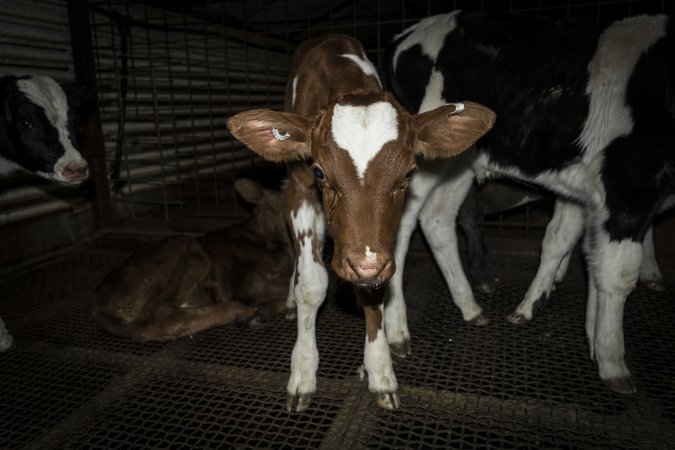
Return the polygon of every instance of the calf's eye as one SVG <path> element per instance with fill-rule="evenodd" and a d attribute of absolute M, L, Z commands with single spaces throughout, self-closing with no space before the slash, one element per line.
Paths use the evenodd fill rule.
<path fill-rule="evenodd" d="M 314 175 L 317 180 L 322 180 L 325 178 L 325 174 L 324 173 L 321 169 L 317 167 L 312 167 Z"/>
<path fill-rule="evenodd" d="M 18 121 L 19 125 L 22 129 L 30 129 L 33 127 L 32 123 L 28 120 L 24 118 L 20 118 Z"/>

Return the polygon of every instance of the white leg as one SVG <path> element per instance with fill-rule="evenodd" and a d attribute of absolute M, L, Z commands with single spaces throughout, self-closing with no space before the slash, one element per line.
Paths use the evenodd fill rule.
<path fill-rule="evenodd" d="M 586 309 L 586 316 L 585 323 L 586 335 L 589 346 L 591 360 L 596 360 L 595 349 L 595 328 L 597 312 L 597 304 L 598 292 L 596 280 L 596 276 L 594 272 L 594 268 L 590 264 L 588 267 L 588 293 Z M 586 256 L 591 254 L 592 250 L 592 232 L 589 228 L 584 235 L 583 242 L 583 252 Z"/>
<path fill-rule="evenodd" d="M 294 264 L 293 272 L 291 277 L 289 281 L 289 289 L 287 298 L 286 303 L 286 310 L 285 317 L 289 320 L 293 320 L 297 318 L 297 314 L 295 296 L 296 282 L 297 260 L 295 266 Z"/>
<path fill-rule="evenodd" d="M 320 254 L 325 232 L 325 226 L 319 205 L 309 205 L 305 203 L 291 219 L 296 247 L 297 258 L 296 263 L 297 282 L 294 287 L 293 295 L 296 303 L 298 336 L 291 356 L 291 374 L 287 387 L 288 397 L 286 408 L 289 412 L 306 410 L 316 389 L 316 374 L 318 367 L 319 357 L 315 334 L 316 314 L 325 297 L 328 285 L 328 275 L 323 263 L 315 260 L 315 254 Z"/>
<path fill-rule="evenodd" d="M 653 228 L 651 225 L 648 229 L 643 241 L 643 255 L 640 270 L 640 281 L 647 287 L 653 290 L 660 291 L 665 291 L 665 285 L 655 256 L 655 252 L 653 232 Z"/>
<path fill-rule="evenodd" d="M 420 224 L 429 245 L 451 293 L 454 302 L 461 312 L 464 320 L 476 325 L 485 325 L 489 320 L 482 314 L 482 309 L 475 301 L 471 287 L 463 270 L 458 248 L 456 229 L 456 219 L 458 211 L 473 182 L 474 172 L 456 158 L 453 162 L 454 172 L 432 191 L 420 214 Z"/>
<path fill-rule="evenodd" d="M 10 348 L 13 342 L 13 338 L 8 332 L 2 319 L 0 317 L 0 351 L 4 351 Z"/>
<path fill-rule="evenodd" d="M 369 391 L 374 394 L 377 404 L 382 408 L 393 410 L 399 408 L 400 400 L 397 392 L 398 386 L 393 369 L 390 351 L 383 325 L 383 316 L 384 308 L 383 297 L 384 291 L 381 289 L 369 290 L 357 288 L 356 293 L 359 303 L 363 305 L 366 324 L 366 335 L 364 351 L 364 368 L 368 375 Z"/>
<path fill-rule="evenodd" d="M 396 271 L 387 283 L 386 288 L 387 297 L 385 302 L 384 319 L 387 340 L 393 353 L 401 358 L 411 354 L 410 335 L 407 322 L 406 308 L 403 290 L 403 277 L 405 261 L 411 237 L 417 226 L 419 213 L 431 192 L 442 180 L 445 171 L 449 170 L 449 161 L 438 161 L 438 164 L 429 165 L 413 175 L 409 189 L 406 195 L 406 200 L 398 231 L 395 252 Z"/>
<path fill-rule="evenodd" d="M 563 277 L 566 271 L 570 256 L 577 242 L 583 231 L 584 217 L 584 211 L 581 206 L 564 200 L 558 199 L 555 204 L 554 214 L 547 227 L 543 242 L 540 263 L 537 273 L 523 300 L 512 314 L 507 317 L 508 321 L 514 324 L 521 324 L 533 318 L 535 308 L 544 300 L 548 298 L 558 277 Z"/>
<path fill-rule="evenodd" d="M 592 353 L 597 359 L 600 377 L 609 388 L 618 393 L 629 394 L 636 391 L 624 358 L 623 311 L 626 300 L 638 280 L 642 255 L 642 244 L 627 239 L 617 242 L 610 242 L 607 234 L 603 231 L 595 231 L 593 248 L 588 257 L 589 267 L 592 267 L 591 274 L 597 289 L 597 301 L 594 334 L 594 339 L 589 343 Z M 593 301 L 589 296 L 589 308 Z"/>

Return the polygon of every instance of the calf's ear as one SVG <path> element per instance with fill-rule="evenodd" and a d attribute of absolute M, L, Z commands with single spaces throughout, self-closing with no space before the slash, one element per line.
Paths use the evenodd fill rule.
<path fill-rule="evenodd" d="M 310 157 L 309 141 L 311 121 L 295 113 L 280 112 L 267 109 L 258 109 L 243 112 L 231 117 L 227 124 L 232 135 L 252 150 L 267 160 L 276 162 L 291 161 Z"/>
<path fill-rule="evenodd" d="M 262 186 L 258 183 L 253 180 L 245 178 L 240 178 L 235 181 L 235 188 L 238 193 L 248 202 L 253 204 L 257 204 L 261 202 L 264 195 L 264 191 Z"/>
<path fill-rule="evenodd" d="M 451 157 L 462 152 L 471 146 L 493 126 L 496 118 L 495 113 L 488 108 L 477 103 L 467 101 L 462 103 L 448 104 L 427 112 L 416 115 L 412 119 L 412 130 L 415 134 L 413 142 L 413 150 L 415 154 L 430 159 Z"/>

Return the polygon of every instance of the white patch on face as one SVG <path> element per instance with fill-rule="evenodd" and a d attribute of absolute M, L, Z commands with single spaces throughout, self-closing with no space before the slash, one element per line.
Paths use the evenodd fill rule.
<path fill-rule="evenodd" d="M 445 40 L 446 35 L 454 30 L 457 26 L 456 17 L 461 11 L 457 10 L 450 13 L 432 16 L 417 23 L 394 37 L 395 41 L 401 36 L 408 35 L 396 48 L 393 59 L 393 67 L 395 72 L 400 54 L 406 50 L 416 45 L 421 45 L 423 54 L 427 56 L 434 62 L 435 62 Z"/>
<path fill-rule="evenodd" d="M 381 81 L 380 80 L 376 69 L 372 62 L 364 55 L 361 57 L 357 55 L 353 54 L 343 54 L 339 56 L 349 59 L 356 63 L 359 67 L 366 75 L 375 77 L 377 81 L 379 86 L 382 87 Z"/>
<path fill-rule="evenodd" d="M 600 36 L 596 52 L 588 66 L 589 76 L 586 92 L 589 98 L 589 113 L 577 141 L 585 151 L 584 158 L 592 157 L 616 138 L 630 133 L 634 126 L 630 109 L 625 102 L 627 84 L 640 57 L 658 40 L 666 34 L 666 15 L 656 16 L 637 16 L 613 23 Z"/>
<path fill-rule="evenodd" d="M 337 104 L 334 109 L 332 121 L 332 137 L 339 147 L 347 151 L 351 157 L 356 167 L 358 177 L 362 180 L 369 162 L 374 158 L 386 143 L 398 138 L 398 121 L 396 109 L 390 103 L 382 101 L 366 106 L 357 106 Z"/>
<path fill-rule="evenodd" d="M 65 93 L 59 84 L 49 77 L 33 76 L 29 78 L 17 81 L 17 87 L 31 101 L 42 108 L 47 118 L 58 133 L 59 141 L 65 150 L 64 155 L 58 159 L 51 174 L 38 173 L 44 177 L 66 182 L 68 181 L 62 173 L 63 169 L 70 164 L 87 164 L 80 154 L 74 147 L 68 133 L 68 101 Z"/>
<path fill-rule="evenodd" d="M 375 259 L 377 255 L 377 253 L 371 251 L 369 246 L 366 245 L 365 250 L 365 257 L 368 259 Z"/>
<path fill-rule="evenodd" d="M 292 98 L 291 107 L 293 107 L 295 105 L 297 90 L 298 77 L 297 76 L 293 78 L 292 85 Z"/>

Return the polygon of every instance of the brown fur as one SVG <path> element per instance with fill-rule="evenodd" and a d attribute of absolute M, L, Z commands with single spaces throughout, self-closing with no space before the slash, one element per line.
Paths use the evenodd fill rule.
<path fill-rule="evenodd" d="M 365 57 L 365 51 L 359 42 L 349 36 L 328 34 L 303 43 L 296 51 L 295 64 L 288 81 L 285 101 L 286 113 L 267 110 L 254 110 L 234 115 L 228 122 L 228 127 L 236 138 L 270 161 L 301 161 L 291 164 L 289 212 L 295 211 L 305 201 L 322 205 L 335 245 L 332 267 L 341 278 L 360 284 L 381 284 L 394 273 L 395 267 L 392 255 L 409 175 L 414 167 L 416 155 L 427 158 L 448 157 L 463 151 L 491 128 L 495 118 L 493 111 L 475 103 L 465 102 L 466 110 L 455 114 L 455 106 L 447 105 L 423 114 L 411 115 L 401 107 L 391 94 L 382 91 L 376 78 L 366 74 L 354 63 L 341 56 L 347 53 Z M 334 141 L 331 134 L 332 115 L 336 104 L 369 105 L 379 101 L 389 102 L 398 112 L 398 139 L 388 142 L 368 166 L 363 183 L 357 179 L 352 160 Z M 376 265 L 378 275 L 365 279 L 355 268 Z M 364 248 L 367 244 L 378 260 L 365 262 Z M 314 180 L 313 167 L 319 167 L 325 174 L 325 180 Z M 287 139 L 280 140 L 274 137 L 273 129 L 290 135 Z M 297 78 L 296 98 L 293 104 L 293 81 Z M 312 167 L 301 160 L 313 160 Z"/>
<path fill-rule="evenodd" d="M 283 214 L 283 192 L 268 190 L 249 180 L 236 181 L 236 188 L 245 199 L 257 205 L 247 220 L 197 238 L 182 236 L 166 239 L 148 251 L 133 255 L 121 266 L 109 273 L 97 289 L 90 303 L 91 314 L 104 329 L 116 335 L 140 341 L 169 340 L 198 333 L 213 327 L 238 322 L 246 322 L 258 316 L 267 317 L 284 312 L 293 262 L 292 245 Z"/>

